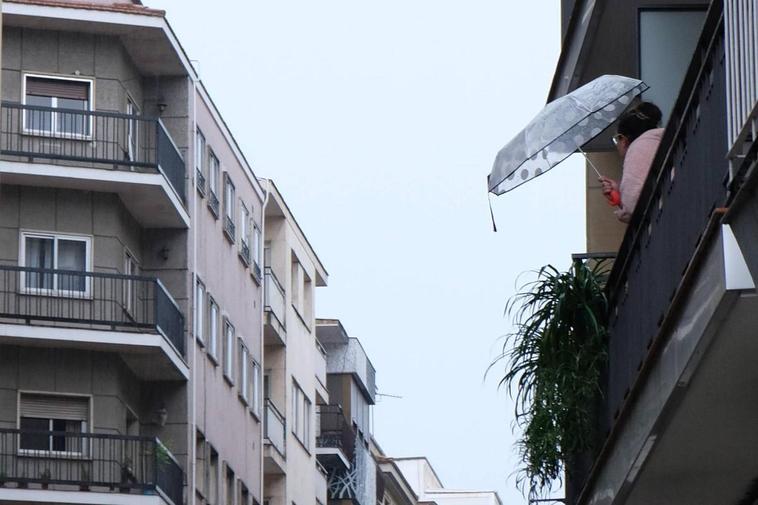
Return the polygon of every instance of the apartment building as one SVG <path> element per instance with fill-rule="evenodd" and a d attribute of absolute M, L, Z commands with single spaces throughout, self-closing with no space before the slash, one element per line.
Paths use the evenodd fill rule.
<path fill-rule="evenodd" d="M 567 461 L 567 504 L 754 503 L 758 497 L 754 459 L 758 438 L 753 428 L 758 412 L 751 399 L 758 381 L 754 363 L 758 350 L 754 336 L 757 311 L 755 285 L 758 261 L 756 234 L 756 106 L 758 102 L 758 10 L 751 0 L 718 0 L 708 1 L 564 0 L 563 46 L 549 98 L 557 98 L 602 74 L 621 74 L 644 79 L 652 88 L 642 96 L 659 104 L 665 115 L 665 133 L 629 226 L 614 222 L 591 172 L 587 170 L 587 251 L 591 254 L 613 252 L 615 259 L 606 288 L 610 304 L 608 364 L 598 411 L 594 448 Z M 585 146 L 602 172 L 619 171 L 620 161 L 613 152 L 607 133 Z"/>
<path fill-rule="evenodd" d="M 266 194 L 264 217 L 265 298 L 264 303 L 264 485 L 263 492 L 264 502 L 273 505 L 325 505 L 327 501 L 327 483 L 325 471 L 317 459 L 317 407 L 329 403 L 326 373 L 326 355 L 316 336 L 315 300 L 316 288 L 326 286 L 328 274 L 302 231 L 275 184 L 269 180 L 261 180 Z"/>
<path fill-rule="evenodd" d="M 0 117 L 0 503 L 218 503 L 243 505 L 262 502 L 263 432 L 263 218 L 265 193 L 167 23 L 164 13 L 130 1 L 23 0 L 2 2 L 2 105 Z"/>
<path fill-rule="evenodd" d="M 319 427 L 316 453 L 328 476 L 328 505 L 372 505 L 381 498 L 376 461 L 371 450 L 372 437 L 371 410 L 376 401 L 376 371 L 358 339 L 349 335 L 338 319 L 318 319 L 316 329 L 318 340 L 326 351 L 326 366 L 329 403 L 319 406 Z"/>

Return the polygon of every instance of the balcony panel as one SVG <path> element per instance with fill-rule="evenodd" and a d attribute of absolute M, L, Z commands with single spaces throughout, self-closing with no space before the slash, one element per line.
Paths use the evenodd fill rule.
<path fill-rule="evenodd" d="M 0 502 L 99 503 L 146 504 L 151 503 L 182 504 L 184 477 L 182 469 L 171 453 L 156 438 L 83 433 L 41 432 L 13 429 L 0 429 L 0 459 L 3 471 L 3 485 L 0 489 Z M 23 449 L 31 438 L 49 440 L 54 450 Z M 142 498 L 152 495 L 153 499 Z"/>
<path fill-rule="evenodd" d="M 0 172 L 4 183 L 22 185 L 55 187 L 114 193 L 119 194 L 126 207 L 144 228 L 186 228 L 189 224 L 189 217 L 184 206 L 185 168 L 181 155 L 160 120 L 105 112 L 85 112 L 23 105 L 3 102 L 0 112 Z"/>
<path fill-rule="evenodd" d="M 187 378 L 188 370 L 184 359 L 184 317 L 176 302 L 156 278 L 102 273 L 39 269 L 11 266 L 0 266 L 0 328 L 0 342 L 22 345 L 69 347 L 120 353 L 124 360 L 140 378 L 150 380 Z"/>
<path fill-rule="evenodd" d="M 351 425 L 346 418 L 341 407 L 337 405 L 320 405 L 318 409 L 320 431 L 316 439 L 316 454 L 319 462 L 329 471 L 344 471 L 350 468 L 355 454 L 355 443 L 356 435 Z"/>
<path fill-rule="evenodd" d="M 286 299 L 284 289 L 273 271 L 270 267 L 265 267 L 264 295 L 264 308 L 265 314 L 264 341 L 265 345 L 271 345 L 282 346 L 286 344 L 286 327 L 285 323 L 286 307 Z"/>
<path fill-rule="evenodd" d="M 264 456 L 264 471 L 268 474 L 277 475 L 286 473 L 286 422 L 284 417 L 270 399 L 266 399 L 264 417 L 264 441 L 265 445 Z"/>

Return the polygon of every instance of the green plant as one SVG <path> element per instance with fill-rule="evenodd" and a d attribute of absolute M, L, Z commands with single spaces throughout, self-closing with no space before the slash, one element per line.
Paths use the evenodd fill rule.
<path fill-rule="evenodd" d="M 170 462 L 170 458 L 168 450 L 159 442 L 156 445 L 156 460 L 157 464 L 161 467 L 166 465 Z"/>
<path fill-rule="evenodd" d="M 601 392 L 600 377 L 607 355 L 606 317 L 608 306 L 603 288 L 607 270 L 603 262 L 590 265 L 576 261 L 567 272 L 560 272 L 550 264 L 536 271 L 537 279 L 524 285 L 507 303 L 505 313 L 513 319 L 514 330 L 505 337 L 502 353 L 491 366 L 505 359 L 507 367 L 499 385 L 507 387 L 512 396 L 515 389 L 515 425 L 523 431 L 517 444 L 523 465 L 516 482 L 522 490 L 527 486 L 530 497 L 536 497 L 550 490 L 555 482 L 560 481 L 567 459 L 591 448 L 595 405 Z"/>

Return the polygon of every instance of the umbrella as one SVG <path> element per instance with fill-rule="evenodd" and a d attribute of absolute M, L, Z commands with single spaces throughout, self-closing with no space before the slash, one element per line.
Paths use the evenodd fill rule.
<path fill-rule="evenodd" d="M 620 116 L 633 99 L 649 87 L 639 80 L 617 75 L 603 75 L 570 93 L 547 104 L 543 110 L 497 154 L 492 171 L 488 177 L 488 191 L 497 195 L 505 193 L 546 172 L 578 150 L 586 143 L 601 133 Z M 593 164 L 593 169 L 601 176 Z"/>

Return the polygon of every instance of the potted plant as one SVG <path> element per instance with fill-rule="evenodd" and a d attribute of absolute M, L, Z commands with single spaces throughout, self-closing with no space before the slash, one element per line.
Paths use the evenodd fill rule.
<path fill-rule="evenodd" d="M 47 467 L 45 470 L 40 473 L 40 477 L 42 489 L 47 490 L 49 486 L 49 482 L 51 478 L 51 473 L 50 471 Z"/>
<path fill-rule="evenodd" d="M 82 464 L 80 474 L 80 491 L 90 491 L 90 477 L 89 470 L 86 464 Z"/>
<path fill-rule="evenodd" d="M 591 448 L 593 443 L 595 407 L 601 395 L 601 375 L 607 358 L 607 320 L 608 304 L 604 290 L 607 268 L 602 261 L 591 264 L 577 261 L 564 273 L 549 264 L 536 272 L 538 279 L 522 286 L 521 291 L 511 298 L 506 306 L 506 315 L 513 317 L 514 330 L 505 337 L 502 353 L 492 365 L 502 360 L 506 362 L 505 373 L 500 382 L 515 394 L 516 425 L 523 430 L 517 444 L 523 465 L 517 483 L 533 498 L 543 495 L 561 478 L 567 462 Z"/>

